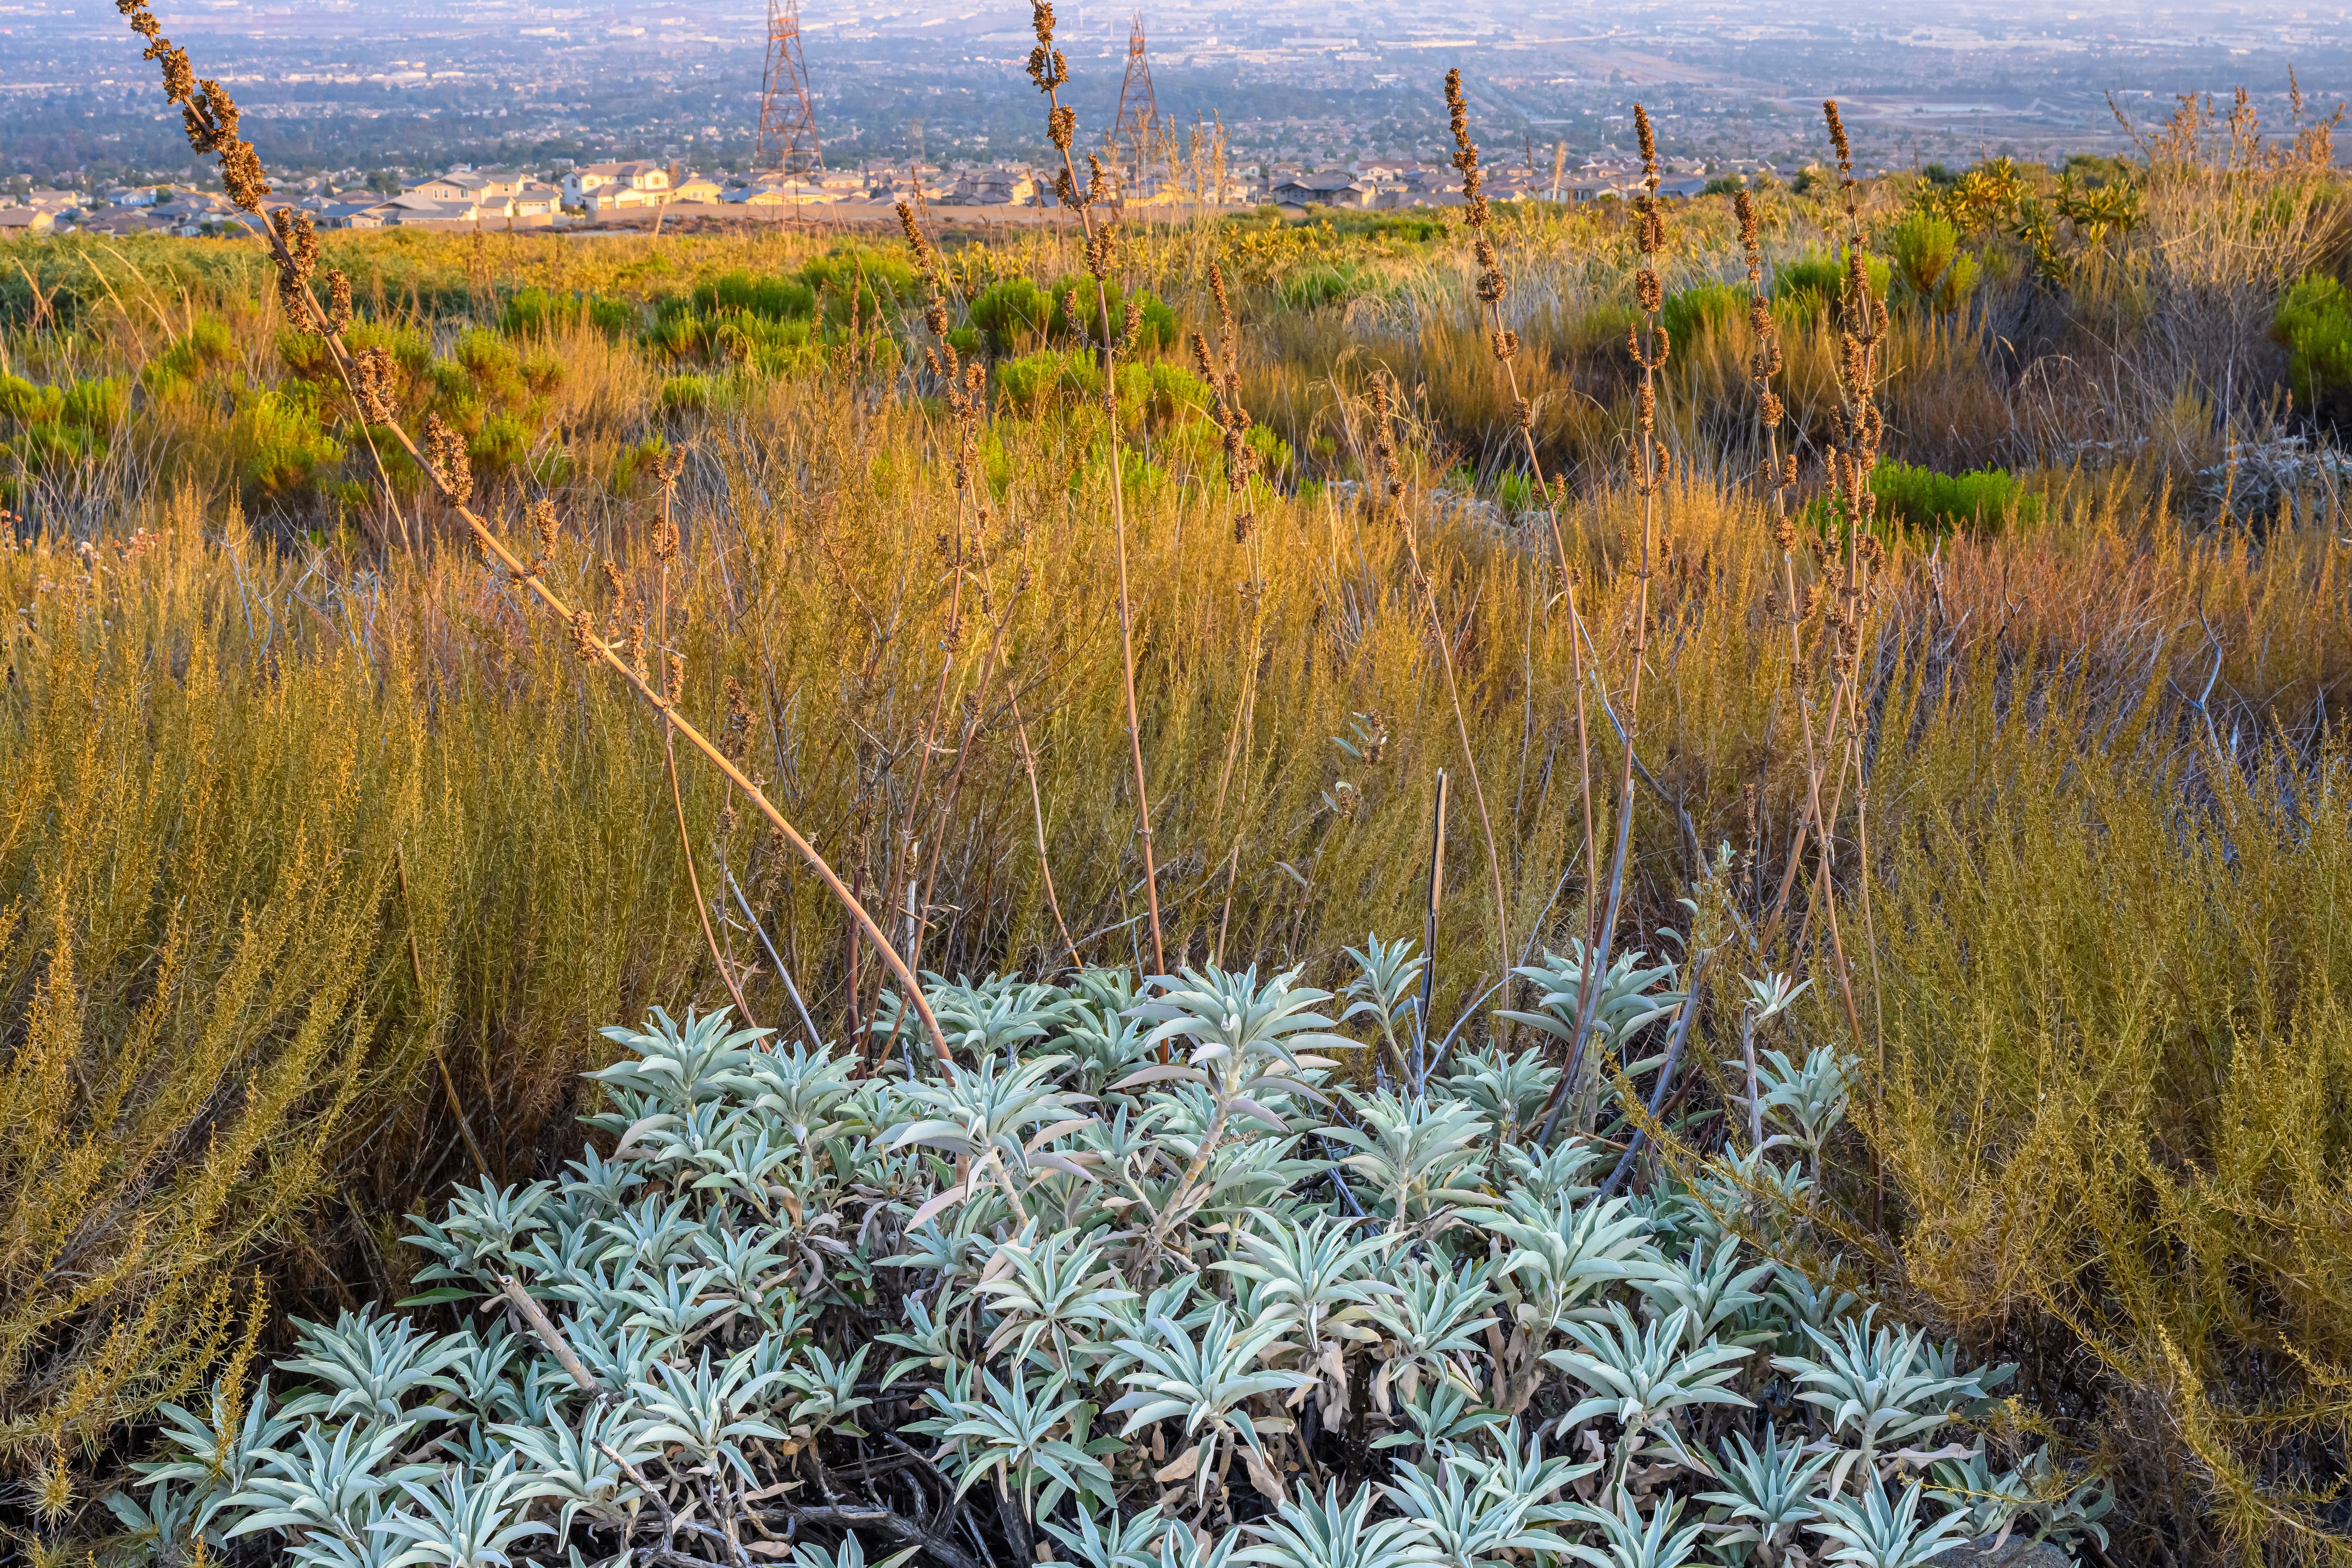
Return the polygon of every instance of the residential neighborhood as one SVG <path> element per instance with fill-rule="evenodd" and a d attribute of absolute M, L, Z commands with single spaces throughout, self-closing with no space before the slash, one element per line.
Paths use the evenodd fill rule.
<path fill-rule="evenodd" d="M 825 208 L 846 217 L 885 216 L 896 203 L 1016 214 L 1055 206 L 1055 181 L 1044 172 L 1015 163 L 916 163 L 748 176 L 697 172 L 677 162 L 646 160 L 579 164 L 562 161 L 540 172 L 458 167 L 400 183 L 379 176 L 371 187 L 355 169 L 297 183 L 277 195 L 323 229 L 422 228 L 493 231 L 656 222 L 662 214 L 780 217 Z M 48 233 L 233 235 L 247 231 L 250 220 L 218 193 L 162 184 L 91 191 L 45 186 L 0 195 L 0 237 Z M 1280 163 L 1234 173 L 1205 205 L 1231 209 L 1270 205 L 1294 214 L 1313 210 L 1386 210 L 1460 205 L 1459 174 L 1446 164 L 1360 159 L 1325 167 Z M 1488 168 L 1486 190 L 1494 201 L 1545 200 L 1573 204 L 1636 193 L 1641 173 L 1630 156 L 1606 154 L 1569 167 L 1564 153 L 1551 161 Z M 1119 193 L 1125 207 L 1193 207 L 1202 194 L 1164 171 L 1150 171 Z M 1715 181 L 1790 176 L 1760 163 L 1736 163 L 1673 172 L 1660 188 L 1669 197 L 1695 196 Z"/>

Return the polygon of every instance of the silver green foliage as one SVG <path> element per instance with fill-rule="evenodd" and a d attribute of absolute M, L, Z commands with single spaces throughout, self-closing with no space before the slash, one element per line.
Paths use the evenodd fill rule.
<path fill-rule="evenodd" d="M 1095 1568 L 1774 1564 L 1789 1559 L 1914 1568 L 1958 1539 L 2099 1535 L 2105 1495 L 2037 1452 L 1994 1440 L 1986 1422 L 2001 1379 L 1875 1311 L 1834 1269 L 1811 1278 L 1790 1266 L 1853 1078 L 1825 1046 L 1759 1061 L 1754 1112 L 1772 1139 L 1601 1195 L 1615 1153 L 1600 1137 L 1535 1138 L 1558 1078 L 1545 1053 L 1466 1046 L 1421 1082 L 1412 944 L 1370 941 L 1343 1005 L 1291 973 L 1081 973 L 1065 984 L 932 982 L 930 1000 L 957 1049 L 950 1064 L 910 1054 L 892 1007 L 865 1042 L 782 1046 L 715 1013 L 616 1031 L 593 1126 L 609 1141 L 550 1182 L 462 1188 L 409 1238 L 425 1261 L 404 1314 L 377 1308 L 299 1327 L 298 1345 L 240 1400 L 224 1389 L 205 1414 L 168 1407 L 159 1451 L 114 1506 L 128 1535 L 173 1563 L 252 1549 L 321 1568 L 551 1564 L 974 1568 L 1051 1553 Z M 1612 966 L 1599 1028 L 1629 1073 L 1657 1070 L 1637 1037 L 1682 1004 L 1675 970 L 1631 956 Z M 1535 966 L 1545 1047 L 1577 999 L 1572 959 Z"/>

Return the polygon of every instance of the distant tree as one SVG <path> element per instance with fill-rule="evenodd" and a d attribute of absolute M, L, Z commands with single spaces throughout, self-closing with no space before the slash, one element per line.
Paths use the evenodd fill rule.
<path fill-rule="evenodd" d="M 401 187 L 399 180 L 390 170 L 381 168 L 370 173 L 366 178 L 366 186 L 370 191 L 387 196 L 398 195 Z"/>

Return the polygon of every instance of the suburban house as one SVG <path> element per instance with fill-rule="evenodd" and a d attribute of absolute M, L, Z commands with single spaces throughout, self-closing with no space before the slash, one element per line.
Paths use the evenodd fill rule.
<path fill-rule="evenodd" d="M 844 191 L 828 187 L 820 177 L 811 176 L 794 180 L 774 172 L 759 175 L 745 184 L 725 193 L 722 199 L 728 203 L 760 208 L 795 206 L 828 204 L 844 198 Z M 854 187 L 847 194 L 856 195 Z"/>
<path fill-rule="evenodd" d="M 938 168 L 927 165 L 908 172 L 887 168 L 876 171 L 865 180 L 864 200 L 887 205 L 901 201 L 943 202 L 948 199 L 954 186 Z"/>
<path fill-rule="evenodd" d="M 0 209 L 0 235 L 11 237 L 48 232 L 55 226 L 56 215 L 47 210 L 31 206 L 10 206 Z"/>
<path fill-rule="evenodd" d="M 330 228 L 374 229 L 387 226 L 390 221 L 390 207 L 383 201 L 371 198 L 367 200 L 329 203 L 320 208 L 314 220 L 320 226 Z"/>
<path fill-rule="evenodd" d="M 1029 170 L 1007 165 L 965 171 L 959 174 L 946 199 L 950 204 L 961 205 L 1034 205 L 1037 200 L 1038 182 Z"/>
<path fill-rule="evenodd" d="M 1374 188 L 1345 170 L 1329 170 L 1318 173 L 1295 174 L 1276 181 L 1270 193 L 1271 199 L 1277 206 L 1302 208 L 1313 204 L 1340 207 L 1365 207 L 1373 204 Z"/>
<path fill-rule="evenodd" d="M 470 172 L 456 177 L 470 185 L 477 195 L 486 197 L 517 195 L 532 182 L 528 174 L 488 172 Z"/>
<path fill-rule="evenodd" d="M 600 186 L 588 192 L 579 204 L 591 215 L 604 216 L 618 211 L 649 209 L 667 205 L 671 195 L 667 189 L 648 189 L 627 184 L 615 184 Z"/>
<path fill-rule="evenodd" d="M 428 226 L 476 224 L 480 215 L 479 204 L 470 196 L 450 199 L 438 199 L 417 191 L 407 191 L 379 205 L 384 225 L 403 226 Z"/>
<path fill-rule="evenodd" d="M 706 175 L 688 174 L 674 184 L 669 198 L 673 204 L 698 205 L 716 204 L 723 199 L 724 190 L 717 181 Z"/>
<path fill-rule="evenodd" d="M 459 201 L 515 195 L 529 182 L 526 175 L 461 170 L 416 183 L 407 187 L 405 194 L 416 194 L 439 201 Z"/>
<path fill-rule="evenodd" d="M 561 211 L 562 194 L 556 187 L 541 184 L 518 182 L 518 190 L 483 195 L 475 200 L 478 222 L 519 226 L 543 226 L 552 223 Z"/>
<path fill-rule="evenodd" d="M 604 191 L 638 193 L 638 200 L 615 205 L 644 205 L 671 188 L 670 174 L 667 164 L 649 161 L 592 164 L 570 171 L 562 182 L 565 205 L 588 206 L 590 196 Z"/>

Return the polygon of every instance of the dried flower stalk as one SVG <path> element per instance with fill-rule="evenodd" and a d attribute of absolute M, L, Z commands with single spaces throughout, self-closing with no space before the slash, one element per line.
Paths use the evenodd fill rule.
<path fill-rule="evenodd" d="M 753 782 L 606 639 L 595 637 L 583 612 L 576 614 L 539 574 L 532 572 L 451 489 L 396 418 L 380 421 L 413 459 L 424 468 L 468 528 L 480 550 L 556 619 L 569 627 L 584 654 L 618 673 L 677 734 L 686 740 L 745 795 L 843 904 L 881 952 L 922 1021 L 937 1058 L 950 1060 L 952 1055 L 919 982 L 831 866 Z M 219 157 L 225 187 L 236 204 L 258 218 L 282 278 L 299 273 L 302 265 L 278 223 L 260 210 L 268 188 L 257 153 L 236 134 L 238 111 L 215 81 L 194 82 L 187 56 L 163 39 L 145 0 L 117 0 L 118 8 L 149 43 L 145 57 L 161 62 L 167 99 L 180 106 L 194 150 Z M 302 317 L 323 337 L 333 363 L 358 406 L 391 413 L 382 401 L 361 405 L 353 355 L 332 327 L 331 318 L 305 284 L 294 295 Z M 382 365 L 378 364 L 375 396 L 386 398 Z"/>
<path fill-rule="evenodd" d="M 1075 111 L 1060 100 L 1059 89 L 1070 79 L 1066 60 L 1055 43 L 1055 15 L 1050 0 L 1033 0 L 1033 29 L 1037 41 L 1027 62 L 1027 74 L 1048 102 L 1049 138 L 1062 160 L 1054 185 L 1059 205 L 1078 213 L 1083 229 L 1087 269 L 1094 280 L 1100 331 L 1104 406 L 1110 448 L 1110 479 L 1118 581 L 1118 604 L 1126 706 L 1154 972 L 1167 973 L 1157 881 L 1150 813 L 1135 687 L 1132 616 L 1116 391 L 1116 361 L 1136 337 L 1140 314 L 1130 300 L 1122 340 L 1113 342 L 1107 282 L 1118 259 L 1117 225 L 1107 217 L 1098 222 L 1094 209 L 1116 196 L 1115 183 L 1097 156 L 1089 154 L 1089 181 L 1080 189 L 1071 152 L 1076 129 Z"/>

